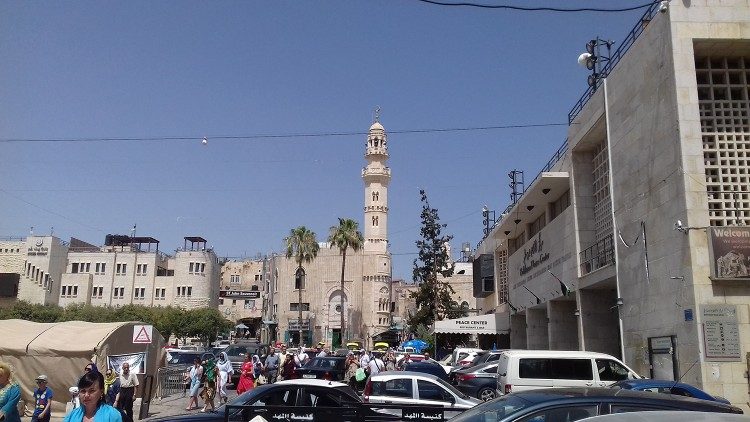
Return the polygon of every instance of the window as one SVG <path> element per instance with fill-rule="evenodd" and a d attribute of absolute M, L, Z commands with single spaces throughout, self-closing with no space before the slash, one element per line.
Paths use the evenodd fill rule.
<path fill-rule="evenodd" d="M 551 204 L 551 208 L 550 221 L 560 215 L 563 211 L 569 207 L 570 203 L 570 192 L 569 190 L 564 193 L 556 200 Z"/>
<path fill-rule="evenodd" d="M 71 272 L 71 273 L 75 273 L 74 274 L 79 272 L 79 264 L 77 263 L 72 263 Z"/>
<path fill-rule="evenodd" d="M 239 284 L 241 283 L 241 279 L 240 275 L 230 275 L 230 284 Z"/>
<path fill-rule="evenodd" d="M 651 407 L 647 405 L 635 405 L 615 404 L 611 404 L 610 411 L 613 414 L 617 413 L 640 412 L 652 411 L 661 410 L 673 410 L 666 408 L 659 408 Z"/>
<path fill-rule="evenodd" d="M 532 222 L 529 226 L 529 237 L 533 236 L 539 232 L 546 224 L 546 213 L 542 213 L 542 215 Z"/>
<path fill-rule="evenodd" d="M 177 297 L 190 297 L 192 294 L 192 286 L 181 286 L 177 288 Z"/>
<path fill-rule="evenodd" d="M 379 224 L 379 217 L 377 216 L 373 216 L 372 219 L 372 226 L 377 227 Z"/>
<path fill-rule="evenodd" d="M 123 299 L 124 297 L 124 287 L 115 287 L 113 291 L 113 299 Z"/>
<path fill-rule="evenodd" d="M 104 274 L 106 270 L 106 263 L 96 263 L 95 266 L 95 274 Z"/>
<path fill-rule="evenodd" d="M 419 399 L 424 400 L 446 401 L 450 401 L 452 395 L 442 387 L 438 385 L 431 382 L 422 380 L 418 380 L 417 385 L 419 393 Z"/>
<path fill-rule="evenodd" d="M 92 298 L 101 299 L 103 296 L 103 286 L 94 286 L 92 290 Z"/>
<path fill-rule="evenodd" d="M 297 290 L 301 289 L 305 289 L 305 277 L 297 277 L 295 274 L 295 282 L 294 289 Z"/>
<path fill-rule="evenodd" d="M 91 273 L 90 272 L 90 263 L 85 263 L 85 269 L 86 270 L 81 272 Z M 84 264 L 80 264 L 83 266 Z"/>
<path fill-rule="evenodd" d="M 593 380 L 593 374 L 590 359 L 558 359 L 530 358 L 528 359 L 520 359 L 519 364 L 519 375 L 521 378 L 542 379 L 560 379 L 583 380 Z"/>
<path fill-rule="evenodd" d="M 196 265 L 192 262 L 190 262 L 189 265 L 189 273 L 193 273 L 194 271 L 194 265 Z"/>
<path fill-rule="evenodd" d="M 253 300 L 245 300 L 244 303 L 244 309 L 249 310 L 254 309 L 255 307 L 255 301 Z"/>
<path fill-rule="evenodd" d="M 521 247 L 525 242 L 525 237 L 524 233 L 521 233 L 520 235 L 515 238 L 509 238 L 507 242 L 508 244 L 508 255 L 511 255 Z"/>
<path fill-rule="evenodd" d="M 67 285 L 61 287 L 61 297 L 68 298 L 73 298 L 77 297 L 78 290 L 78 286 L 76 285 Z"/>
<path fill-rule="evenodd" d="M 125 275 L 126 273 L 127 264 L 123 263 L 117 263 L 116 266 L 116 275 Z"/>
<path fill-rule="evenodd" d="M 143 263 L 145 264 L 137 264 L 136 269 L 136 275 L 143 276 L 141 275 L 146 275 L 147 271 L 147 264 Z"/>
<path fill-rule="evenodd" d="M 203 274 L 205 271 L 205 263 L 194 262 L 190 262 L 189 265 L 189 273 L 192 274 Z"/>
<path fill-rule="evenodd" d="M 141 300 L 145 299 L 145 287 L 137 287 L 133 289 L 133 296 L 135 300 Z"/>
<path fill-rule="evenodd" d="M 596 359 L 597 368 L 599 375 L 599 379 L 602 381 L 619 381 L 628 379 L 629 372 L 626 368 L 616 361 L 605 359 Z"/>
<path fill-rule="evenodd" d="M 549 408 L 531 414 L 519 420 L 519 422 L 553 422 L 562 421 L 571 422 L 598 415 L 598 406 L 595 404 L 581 404 L 574 406 Z"/>
<path fill-rule="evenodd" d="M 379 200 L 379 192 L 376 191 L 372 193 L 372 200 L 375 202 Z"/>
<path fill-rule="evenodd" d="M 290 303 L 290 310 L 293 311 L 298 311 L 299 309 L 298 303 Z M 308 303 L 302 303 L 302 311 L 309 311 L 310 309 L 310 304 Z"/>
<path fill-rule="evenodd" d="M 372 396 L 383 396 L 396 397 L 411 398 L 413 397 L 412 390 L 412 379 L 408 378 L 400 378 L 386 381 L 374 382 L 372 384 Z"/>
<path fill-rule="evenodd" d="M 166 289 L 164 288 L 156 288 L 154 294 L 155 295 L 154 298 L 156 300 L 165 300 L 166 298 Z"/>
<path fill-rule="evenodd" d="M 257 291 L 259 290 L 259 286 L 257 285 L 252 285 L 251 287 L 251 291 Z"/>
<path fill-rule="evenodd" d="M 249 402 L 246 405 L 255 406 L 296 406 L 298 387 L 289 387 L 286 389 L 275 389 L 265 394 L 260 395 L 255 401 Z"/>
<path fill-rule="evenodd" d="M 255 281 L 259 281 L 262 280 L 262 275 L 259 274 L 255 274 L 255 278 L 254 276 Z"/>

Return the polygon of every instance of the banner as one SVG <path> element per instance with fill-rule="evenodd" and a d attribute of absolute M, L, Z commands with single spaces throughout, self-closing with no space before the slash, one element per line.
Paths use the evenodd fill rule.
<path fill-rule="evenodd" d="M 112 368 L 118 375 L 121 371 L 121 367 L 123 363 L 128 362 L 130 367 L 130 371 L 136 374 L 145 374 L 146 360 L 146 352 L 117 355 L 109 355 L 107 358 L 107 364 L 108 368 Z"/>
<path fill-rule="evenodd" d="M 742 280 L 750 281 L 750 227 L 712 227 L 708 229 L 709 237 L 711 272 L 711 279 L 717 279 Z"/>

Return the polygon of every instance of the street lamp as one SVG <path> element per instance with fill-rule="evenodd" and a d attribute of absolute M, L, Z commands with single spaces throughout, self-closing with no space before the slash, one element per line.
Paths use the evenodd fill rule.
<path fill-rule="evenodd" d="M 298 306 L 298 328 L 299 334 L 298 347 L 302 347 L 303 332 L 302 325 L 302 287 L 305 280 L 305 272 L 303 268 L 299 267 L 295 274 L 295 283 L 298 290 L 299 297 Z"/>

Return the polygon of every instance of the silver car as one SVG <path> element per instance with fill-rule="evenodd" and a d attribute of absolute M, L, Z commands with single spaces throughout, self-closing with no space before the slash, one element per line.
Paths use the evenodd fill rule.
<path fill-rule="evenodd" d="M 405 371 L 389 371 L 379 373 L 370 377 L 363 392 L 363 401 L 367 403 L 390 404 L 404 404 L 438 406 L 454 409 L 456 411 L 445 411 L 445 417 L 449 418 L 477 405 L 482 401 L 468 396 L 446 382 L 433 375 L 425 373 Z"/>

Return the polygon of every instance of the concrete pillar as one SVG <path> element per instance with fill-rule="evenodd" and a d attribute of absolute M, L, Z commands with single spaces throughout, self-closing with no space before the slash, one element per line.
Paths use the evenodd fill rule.
<path fill-rule="evenodd" d="M 515 314 L 510 316 L 510 348 L 515 349 L 527 349 L 527 339 L 526 316 L 521 314 Z"/>
<path fill-rule="evenodd" d="M 618 308 L 613 308 L 617 298 L 615 290 L 605 289 L 581 289 L 580 294 L 580 301 L 579 305 L 581 322 L 587 351 L 606 353 L 616 357 L 620 358 L 618 315 Z"/>
<path fill-rule="evenodd" d="M 579 350 L 578 345 L 578 329 L 577 318 L 575 314 L 576 304 L 574 301 L 557 301 L 553 300 L 548 303 L 549 325 L 549 346 L 550 350 Z"/>
<path fill-rule="evenodd" d="M 527 336 L 527 341 L 528 349 L 535 350 L 548 350 L 549 346 L 548 321 L 546 309 L 527 309 L 526 312 Z"/>

